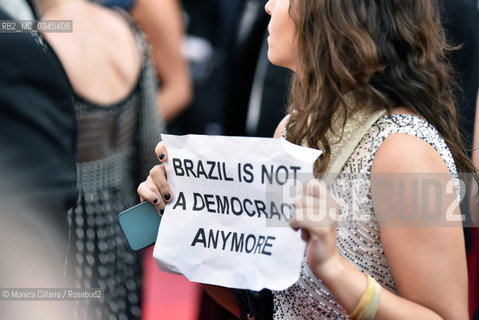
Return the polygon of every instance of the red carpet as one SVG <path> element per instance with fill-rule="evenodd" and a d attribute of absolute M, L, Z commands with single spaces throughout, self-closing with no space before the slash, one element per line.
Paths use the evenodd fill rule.
<path fill-rule="evenodd" d="M 143 292 L 142 315 L 142 320 L 161 320 L 165 319 L 186 320 L 197 320 L 199 312 L 201 289 L 198 284 L 190 282 L 185 277 L 170 274 L 159 271 L 152 256 L 153 252 L 153 247 L 146 249 L 143 265 L 144 269 L 143 278 Z"/>

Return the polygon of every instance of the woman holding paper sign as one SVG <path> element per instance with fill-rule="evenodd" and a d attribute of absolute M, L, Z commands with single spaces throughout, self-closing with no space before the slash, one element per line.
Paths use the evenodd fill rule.
<path fill-rule="evenodd" d="M 272 63 L 294 70 L 289 115 L 279 126 L 275 135 L 295 143 L 325 150 L 314 168 L 317 177 L 298 194 L 295 214 L 290 223 L 293 228 L 300 229 L 307 246 L 299 282 L 286 290 L 274 292 L 274 319 L 453 319 L 467 319 L 467 277 L 464 244 L 457 197 L 461 190 L 457 178 L 458 172 L 476 173 L 475 168 L 464 153 L 458 132 L 448 67 L 443 62 L 448 49 L 440 24 L 437 0 L 366 0 L 348 1 L 326 0 L 269 0 L 265 10 L 271 15 L 268 58 Z M 173 197 L 167 183 L 163 167 L 159 165 L 139 188 L 139 194 L 144 199 L 157 204 L 160 211 Z M 208 287 L 208 291 L 233 313 L 239 315 L 239 307 L 230 290 Z M 160 143 L 155 151 L 162 161 L 168 160 L 164 145 Z M 429 186 L 436 192 L 431 196 Z"/>

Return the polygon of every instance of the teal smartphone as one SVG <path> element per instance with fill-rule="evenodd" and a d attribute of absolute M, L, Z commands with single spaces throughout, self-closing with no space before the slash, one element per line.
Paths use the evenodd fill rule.
<path fill-rule="evenodd" d="M 122 212 L 118 216 L 119 222 L 123 232 L 131 248 L 136 251 L 143 249 L 154 244 L 156 240 L 161 219 L 154 205 L 147 202 L 143 202 L 128 209 Z"/>

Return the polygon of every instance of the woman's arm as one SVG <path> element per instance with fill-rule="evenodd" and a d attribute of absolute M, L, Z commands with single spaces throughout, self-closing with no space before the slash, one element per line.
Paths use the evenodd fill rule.
<path fill-rule="evenodd" d="M 448 168 L 438 153 L 425 141 L 411 135 L 395 134 L 386 139 L 378 150 L 373 165 L 372 174 L 381 174 L 393 172 L 406 174 L 393 177 L 394 182 L 399 179 L 406 180 L 406 185 L 410 185 L 407 180 L 418 179 L 420 185 L 427 179 L 433 179 L 441 185 L 440 198 L 436 199 L 431 196 L 431 190 L 420 189 L 417 195 L 419 200 L 414 209 L 414 200 L 407 197 L 408 193 L 415 196 L 411 189 L 406 189 L 406 197 L 402 199 L 396 195 L 392 199 L 393 208 L 401 208 L 400 202 L 405 201 L 409 206 L 405 205 L 405 210 L 421 212 L 424 207 L 437 208 L 433 213 L 438 214 L 437 210 L 443 209 L 436 221 L 438 225 L 427 223 L 420 218 L 411 225 L 403 226 L 381 224 L 381 238 L 387 259 L 400 296 L 433 311 L 445 319 L 467 319 L 467 274 L 464 239 L 461 222 L 448 221 L 447 211 L 453 203 L 457 203 L 457 192 L 446 193 L 446 184 L 451 180 Z M 379 311 L 378 315 L 394 314 L 394 308 L 385 304 Z M 393 217 L 399 217 L 405 214 L 396 209 Z M 375 206 L 375 211 L 381 216 L 381 209 Z M 458 204 L 454 213 L 460 215 Z M 373 203 L 377 201 L 373 193 Z"/>
<path fill-rule="evenodd" d="M 181 48 L 184 32 L 180 6 L 177 0 L 137 0 L 132 11 L 132 15 L 134 19 L 147 36 L 152 48 L 152 56 L 156 67 L 161 89 L 159 92 L 157 100 L 162 117 L 166 123 L 170 122 L 186 108 L 192 99 L 192 88 L 188 65 L 181 52 Z"/>
<path fill-rule="evenodd" d="M 398 290 L 398 295 L 382 289 L 378 309 L 375 319 L 467 319 L 467 277 L 464 245 L 461 224 L 445 227 L 420 225 L 412 226 L 400 225 L 401 217 L 405 212 L 399 212 L 399 208 L 403 207 L 405 211 L 421 208 L 426 198 L 419 188 L 417 192 L 417 204 L 406 196 L 400 199 L 400 192 L 394 192 L 389 199 L 388 207 L 394 208 L 392 221 L 381 225 L 381 239 L 391 272 Z M 296 213 L 291 222 L 293 227 L 302 229 L 303 239 L 307 240 L 307 259 L 311 267 L 349 314 L 354 310 L 366 288 L 367 281 L 365 276 L 339 255 L 336 246 L 336 224 L 334 218 L 324 222 L 319 226 L 311 222 L 320 205 L 314 208 L 307 205 L 307 198 L 315 198 L 327 203 L 329 208 L 334 208 L 324 187 L 322 192 L 305 190 L 298 201 Z M 393 185 L 400 185 L 399 181 L 406 179 L 414 179 L 431 178 L 419 174 L 430 173 L 439 173 L 438 180 L 443 186 L 441 190 L 442 210 L 439 215 L 438 223 L 444 223 L 447 209 L 457 195 L 445 193 L 443 177 L 448 177 L 449 172 L 441 157 L 430 145 L 416 137 L 400 134 L 389 136 L 383 143 L 375 156 L 372 171 L 372 177 L 387 174 Z M 386 213 L 384 208 L 378 205 L 383 199 L 379 198 L 381 190 L 372 185 L 375 214 L 381 219 L 381 214 Z M 402 178 L 395 173 L 406 173 Z M 403 194 L 408 194 L 407 188 Z M 298 214 L 304 218 L 298 219 Z"/>

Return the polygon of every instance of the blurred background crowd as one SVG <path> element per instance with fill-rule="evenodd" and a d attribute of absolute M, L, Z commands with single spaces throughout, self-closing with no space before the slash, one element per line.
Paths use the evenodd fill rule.
<path fill-rule="evenodd" d="M 0 318 L 5 319 L 41 318 L 77 319 L 234 319 L 231 315 L 219 307 L 195 285 L 180 277 L 160 273 L 153 264 L 151 248 L 137 254 L 129 249 L 118 225 L 116 214 L 138 202 L 136 187 L 158 161 L 154 157 L 154 148 L 162 133 L 181 134 L 210 134 L 270 137 L 286 112 L 290 71 L 272 65 L 267 59 L 267 28 L 269 17 L 264 10 L 266 0 L 0 0 L 0 20 L 73 20 L 73 33 L 0 33 L 0 288 L 70 287 L 99 288 L 104 292 L 104 300 L 68 303 L 15 303 L 0 301 Z M 450 43 L 461 46 L 450 55 L 459 85 L 457 105 L 464 141 L 469 154 L 479 167 L 479 123 L 477 114 L 479 79 L 479 2 L 475 0 L 443 0 L 443 21 Z M 468 248 L 471 318 L 479 319 L 479 235 L 476 228 L 465 228 Z M 464 200 L 463 212 L 471 211 Z"/>

